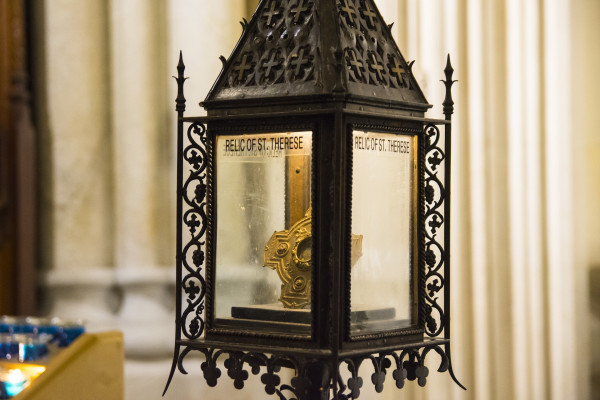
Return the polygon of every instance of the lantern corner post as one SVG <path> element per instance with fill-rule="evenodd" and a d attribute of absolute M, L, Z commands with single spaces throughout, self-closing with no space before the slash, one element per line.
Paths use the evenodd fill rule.
<path fill-rule="evenodd" d="M 454 103 L 452 95 L 452 86 L 458 81 L 453 79 L 454 69 L 451 63 L 450 53 L 448 54 L 446 65 L 444 70 L 445 80 L 442 80 L 445 87 L 445 98 L 443 102 L 443 111 L 445 119 L 444 147 L 445 153 L 445 171 L 444 182 L 446 195 L 444 206 L 444 247 L 445 251 L 444 270 L 445 281 L 446 287 L 444 299 L 444 305 L 445 317 L 444 336 L 448 340 L 445 346 L 445 352 L 448 359 L 449 366 L 448 370 L 453 381 L 464 390 L 468 389 L 458 380 L 453 369 L 450 344 L 451 334 L 450 322 L 451 322 L 450 288 L 451 276 L 451 244 L 450 240 L 451 224 L 451 172 L 452 150 L 452 116 L 454 113 Z"/>
<path fill-rule="evenodd" d="M 165 395 L 174 376 L 178 363 L 180 354 L 181 324 L 181 290 L 180 290 L 182 279 L 182 229 L 183 207 L 182 203 L 183 165 L 183 156 L 184 114 L 186 107 L 186 101 L 184 93 L 184 86 L 185 82 L 188 78 L 184 76 L 185 68 L 182 51 L 180 51 L 177 67 L 178 75 L 173 77 L 177 83 L 177 96 L 175 101 L 176 105 L 175 109 L 177 113 L 177 164 L 176 203 L 177 205 L 176 216 L 176 308 L 175 339 L 172 364 L 162 396 Z"/>

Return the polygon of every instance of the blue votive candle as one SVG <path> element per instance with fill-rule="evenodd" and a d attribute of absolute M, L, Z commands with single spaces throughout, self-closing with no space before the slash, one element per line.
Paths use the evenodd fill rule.
<path fill-rule="evenodd" d="M 59 321 L 56 325 L 58 329 L 57 338 L 59 347 L 66 347 L 70 345 L 75 339 L 85 332 L 85 327 L 81 321 Z"/>
<path fill-rule="evenodd" d="M 44 334 L 24 334 L 22 335 L 15 335 L 19 345 L 19 361 L 24 362 L 32 362 L 41 359 L 48 355 L 48 343 L 52 337 Z"/>

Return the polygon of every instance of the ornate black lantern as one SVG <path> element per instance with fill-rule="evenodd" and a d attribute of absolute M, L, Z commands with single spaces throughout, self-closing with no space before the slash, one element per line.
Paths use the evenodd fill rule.
<path fill-rule="evenodd" d="M 208 385 L 215 386 L 222 373 L 217 362 L 222 361 L 236 388 L 241 389 L 250 373 L 259 374 L 268 394 L 301 399 L 358 398 L 362 384 L 359 372 L 369 373 L 377 391 L 381 391 L 387 374 L 402 388 L 406 379 L 425 385 L 428 372 L 424 359 L 435 352 L 441 359 L 439 371 L 449 371 L 455 381 L 450 359 L 449 254 L 451 96 L 453 70 L 448 57 L 443 120 L 424 118 L 429 105 L 377 8 L 372 0 L 262 0 L 250 22 L 243 20 L 243 35 L 229 59 L 222 58 L 224 68 L 203 104 L 208 117 L 184 117 L 184 65 L 181 57 L 178 67 L 178 167 L 177 318 L 175 352 L 169 381 L 191 351 L 205 354 L 201 368 Z M 295 374 L 290 383 L 283 383 L 278 373 L 284 367 Z"/>

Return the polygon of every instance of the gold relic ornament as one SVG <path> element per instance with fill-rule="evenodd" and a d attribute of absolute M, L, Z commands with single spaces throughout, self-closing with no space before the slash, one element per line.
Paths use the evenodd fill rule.
<path fill-rule="evenodd" d="M 279 301 L 283 304 L 284 308 L 295 309 L 307 308 L 311 302 L 312 250 L 312 209 L 310 207 L 304 217 L 295 223 L 289 230 L 275 231 L 265 246 L 264 253 L 264 266 L 276 271 L 282 283 Z M 352 235 L 352 244 L 351 265 L 353 266 L 362 254 L 362 235 Z"/>

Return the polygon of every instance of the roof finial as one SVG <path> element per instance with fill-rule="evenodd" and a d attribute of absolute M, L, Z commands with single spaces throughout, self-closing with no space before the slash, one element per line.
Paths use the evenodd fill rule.
<path fill-rule="evenodd" d="M 454 70 L 451 64 L 450 58 L 450 54 L 448 54 L 447 59 L 447 63 L 444 71 L 446 78 L 443 82 L 446 88 L 446 95 L 445 99 L 443 103 L 443 111 L 445 115 L 446 120 L 450 120 L 452 115 L 454 111 L 454 102 L 452 98 L 452 94 L 451 89 L 453 84 L 458 81 L 452 79 L 453 74 Z"/>
<path fill-rule="evenodd" d="M 186 100 L 184 96 L 184 91 L 183 89 L 185 80 L 189 79 L 184 76 L 185 66 L 183 60 L 182 52 L 180 49 L 179 61 L 177 66 L 178 76 L 173 78 L 176 79 L 178 87 L 178 94 L 176 100 L 176 111 L 182 114 L 185 110 L 185 106 Z"/>

